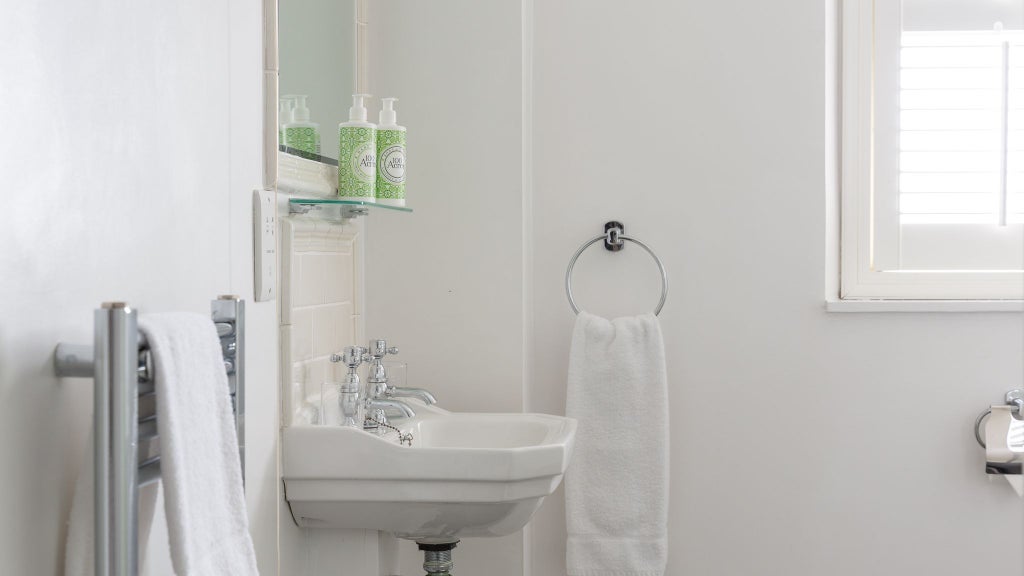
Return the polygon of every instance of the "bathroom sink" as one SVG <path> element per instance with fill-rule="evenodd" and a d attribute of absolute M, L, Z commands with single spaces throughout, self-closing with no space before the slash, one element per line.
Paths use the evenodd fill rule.
<path fill-rule="evenodd" d="M 394 426 L 413 435 L 412 446 L 400 445 L 394 431 L 382 437 L 359 429 L 336 426 L 290 426 L 283 431 L 283 472 L 286 496 L 296 523 L 303 527 L 358 528 L 391 532 L 401 537 L 429 542 L 445 542 L 465 537 L 503 536 L 521 529 L 548 495 L 556 489 L 568 465 L 577 423 L 569 418 L 539 414 L 492 414 L 456 413 L 410 401 L 417 414 L 411 418 L 391 421 Z"/>

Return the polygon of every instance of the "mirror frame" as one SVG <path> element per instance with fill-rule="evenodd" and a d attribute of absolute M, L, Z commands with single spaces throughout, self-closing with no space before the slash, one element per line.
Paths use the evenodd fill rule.
<path fill-rule="evenodd" d="M 278 0 L 263 0 L 263 190 L 276 190 L 278 171 L 277 162 L 278 140 L 279 136 L 275 128 L 278 124 L 279 64 L 278 53 Z"/>
<path fill-rule="evenodd" d="M 263 0 L 263 181 L 263 190 L 277 190 L 278 178 L 278 109 L 280 64 L 279 55 L 278 0 Z M 356 35 L 354 46 L 355 85 L 356 93 L 368 93 L 369 88 L 368 73 L 368 35 L 369 25 L 368 8 L 369 0 L 355 0 L 354 18 Z"/>

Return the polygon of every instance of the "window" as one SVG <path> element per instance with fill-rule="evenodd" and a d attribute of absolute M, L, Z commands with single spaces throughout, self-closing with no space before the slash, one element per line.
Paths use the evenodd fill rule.
<path fill-rule="evenodd" d="M 849 299 L 1024 299 L 1024 0 L 847 0 L 843 1 L 842 184 L 841 298 Z"/>

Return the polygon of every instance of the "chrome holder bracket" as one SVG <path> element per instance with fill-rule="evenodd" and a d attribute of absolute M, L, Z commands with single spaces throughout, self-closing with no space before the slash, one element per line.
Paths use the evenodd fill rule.
<path fill-rule="evenodd" d="M 352 219 L 369 214 L 369 208 L 365 206 L 353 205 L 338 205 L 341 219 Z M 325 205 L 313 204 L 303 204 L 289 203 L 289 215 L 304 215 L 309 213 L 314 210 L 321 210 Z"/>
<path fill-rule="evenodd" d="M 322 207 L 318 205 L 301 204 L 297 204 L 289 203 L 289 214 L 294 215 L 299 215 L 306 214 L 313 210 L 318 210 Z"/>
<path fill-rule="evenodd" d="M 360 216 L 364 216 L 369 214 L 369 209 L 364 206 L 342 206 L 341 211 L 343 218 L 355 218 Z"/>
<path fill-rule="evenodd" d="M 609 221 L 604 226 L 606 236 L 604 242 L 605 249 L 614 252 L 620 251 L 625 247 L 625 242 L 620 238 L 624 233 L 624 226 L 621 222 L 615 221 Z"/>

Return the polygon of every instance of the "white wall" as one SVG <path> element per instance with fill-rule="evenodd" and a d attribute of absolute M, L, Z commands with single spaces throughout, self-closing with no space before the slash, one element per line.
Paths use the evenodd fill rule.
<path fill-rule="evenodd" d="M 373 213 L 366 220 L 367 337 L 386 337 L 401 349 L 400 359 L 408 362 L 409 385 L 430 388 L 444 408 L 467 411 L 521 411 L 523 403 L 524 313 L 522 176 L 521 172 L 522 96 L 520 6 L 518 2 L 434 1 L 383 0 L 370 3 L 370 91 L 377 97 L 398 96 L 398 122 L 408 128 L 407 202 L 413 214 Z M 465 541 L 455 552 L 456 573 L 512 576 L 523 574 L 522 536 L 518 534 L 494 540 L 480 539 Z M 421 574 L 422 555 L 410 541 L 400 541 L 402 574 Z M 380 101 L 375 97 L 370 114 L 376 119 Z"/>
<path fill-rule="evenodd" d="M 635 2 L 628 5 L 572 1 L 535 3 L 534 120 L 535 369 L 529 390 L 532 410 L 559 412 L 564 408 L 564 378 L 572 318 L 558 286 L 569 254 L 612 217 L 659 252 L 671 274 L 671 292 L 662 316 L 670 374 L 671 436 L 670 574 L 846 575 L 910 573 L 955 576 L 985 572 L 1018 573 L 1023 555 L 1021 505 L 1003 481 L 987 482 L 970 428 L 979 410 L 1022 381 L 1022 320 L 1019 314 L 829 314 L 824 312 L 826 171 L 825 62 L 825 2 Z M 598 287 L 599 279 L 635 264 L 650 268 L 642 252 L 628 249 L 621 254 L 595 254 L 591 263 L 580 263 L 579 286 L 594 286 L 586 301 L 597 312 L 620 314 L 648 310 L 654 300 L 651 276 L 619 278 Z M 564 525 L 559 501 L 550 501 L 534 522 L 532 576 L 562 575 Z"/>
<path fill-rule="evenodd" d="M 672 469 L 669 574 L 847 575 L 913 573 L 958 576 L 986 571 L 1017 573 L 1023 556 L 1020 502 L 1003 482 L 988 482 L 970 429 L 977 412 L 1024 378 L 1022 318 L 1015 314 L 826 314 L 826 156 L 826 2 L 797 2 L 524 2 L 533 45 L 521 45 L 520 1 L 494 2 L 375 3 L 374 90 L 403 97 L 400 117 L 410 133 L 409 216 L 372 216 L 367 232 L 369 333 L 388 335 L 404 348 L 415 382 L 439 392 L 441 402 L 462 410 L 515 409 L 520 394 L 531 411 L 563 412 L 566 360 L 573 319 L 562 290 L 564 267 L 575 248 L 613 217 L 656 249 L 672 275 L 670 297 L 662 315 L 670 372 Z M 581 259 L 575 281 L 581 304 L 609 316 L 647 311 L 658 296 L 653 267 L 637 249 L 614 254 L 597 250 Z M 520 552 L 518 541 L 497 546 L 469 540 L 456 551 L 456 566 L 470 574 L 480 549 L 492 555 L 487 574 L 564 575 L 564 520 L 560 494 L 548 501 L 532 523 L 523 568 L 496 555 Z M 523 86 L 532 97 L 532 124 L 496 130 L 523 117 L 523 102 L 514 97 Z M 515 56 L 533 49 L 532 73 Z M 523 364 L 530 366 L 526 388 L 518 389 Z"/>
<path fill-rule="evenodd" d="M 209 299 L 230 292 L 251 300 L 251 190 L 260 186 L 260 5 L 252 1 L 188 2 L 149 5 L 117 0 L 103 3 L 25 2 L 5 7 L 6 34 L 0 44 L 0 107 L 7 111 L 0 151 L 0 165 L 8 183 L 4 196 L 8 217 L 0 232 L 0 384 L 0 504 L 0 555 L 3 574 L 62 575 L 65 523 L 91 417 L 91 381 L 55 379 L 51 365 L 53 348 L 59 341 L 90 342 L 93 310 L 104 300 L 125 299 L 144 312 L 182 310 L 209 313 Z M 266 575 L 276 573 L 276 344 L 274 304 L 248 304 L 248 387 L 247 498 L 260 565 Z M 149 554 L 150 574 L 170 574 L 170 568 Z"/>

